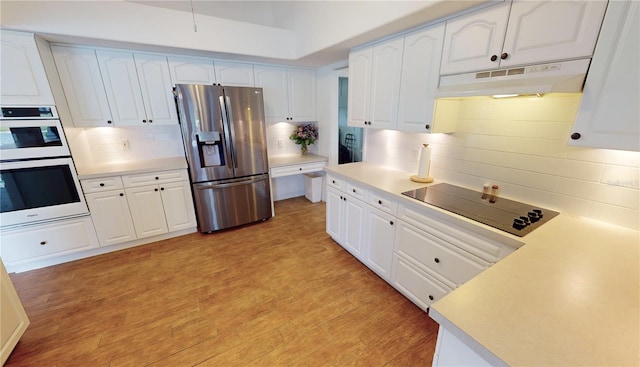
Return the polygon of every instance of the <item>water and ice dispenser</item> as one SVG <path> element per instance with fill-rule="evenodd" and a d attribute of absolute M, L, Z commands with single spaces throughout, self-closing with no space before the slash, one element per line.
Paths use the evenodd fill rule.
<path fill-rule="evenodd" d="M 196 137 L 200 159 L 201 166 L 204 167 L 225 166 L 225 158 L 224 158 L 222 141 L 220 137 L 220 133 L 216 131 L 207 131 L 205 132 L 200 132 L 196 133 Z"/>

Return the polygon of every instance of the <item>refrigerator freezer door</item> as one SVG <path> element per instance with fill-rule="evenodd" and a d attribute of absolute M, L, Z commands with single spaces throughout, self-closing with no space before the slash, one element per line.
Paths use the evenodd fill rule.
<path fill-rule="evenodd" d="M 234 160 L 235 177 L 243 177 L 267 173 L 268 169 L 266 134 L 262 88 L 238 87 L 223 87 L 227 106 L 227 113 L 231 128 L 232 152 Z"/>
<path fill-rule="evenodd" d="M 233 178 L 233 162 L 231 158 L 231 147 L 229 143 L 230 130 L 223 124 L 223 117 L 220 102 L 223 97 L 222 86 L 176 84 L 176 89 L 178 109 L 181 127 L 192 183 Z"/>
<path fill-rule="evenodd" d="M 193 184 L 193 188 L 200 231 L 205 233 L 267 219 L 272 217 L 269 178 L 267 174 L 240 180 L 230 180 L 222 183 L 214 182 Z"/>

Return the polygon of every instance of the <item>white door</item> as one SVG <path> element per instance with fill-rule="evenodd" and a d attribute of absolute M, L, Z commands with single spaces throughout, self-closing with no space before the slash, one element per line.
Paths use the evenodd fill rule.
<path fill-rule="evenodd" d="M 124 126 L 126 125 L 137 126 L 145 125 L 147 119 L 133 54 L 125 52 L 120 52 L 101 50 L 96 50 L 97 55 L 110 109 L 116 126 Z"/>
<path fill-rule="evenodd" d="M 327 187 L 326 210 L 326 232 L 337 242 L 342 242 L 341 233 L 341 227 L 343 220 L 342 200 L 343 194 L 337 190 Z"/>
<path fill-rule="evenodd" d="M 385 280 L 390 281 L 392 260 L 393 255 L 395 232 L 395 217 L 378 210 L 371 208 L 367 211 L 366 225 L 364 231 L 367 235 L 365 257 L 365 263 L 373 270 Z"/>
<path fill-rule="evenodd" d="M 136 239 L 136 235 L 127 200 L 124 190 L 117 190 L 113 191 L 90 193 L 85 194 L 86 199 L 98 237 L 101 246 L 110 245 L 131 241 Z"/>
<path fill-rule="evenodd" d="M 224 86 L 236 86 L 255 87 L 253 65 L 251 64 L 229 62 L 216 60 L 215 63 L 216 82 Z"/>
<path fill-rule="evenodd" d="M 254 73 L 256 86 L 263 88 L 265 118 L 267 122 L 282 122 L 290 120 L 288 109 L 287 74 L 285 68 L 269 66 L 254 65 Z"/>
<path fill-rule="evenodd" d="M 161 192 L 161 197 L 168 229 L 169 232 L 176 231 L 197 226 L 191 190 L 189 182 L 184 181 L 165 184 L 160 184 Z"/>
<path fill-rule="evenodd" d="M 640 67 L 640 55 L 638 48 L 640 41 L 640 2 L 620 2 L 614 1 L 609 3 L 601 34 L 586 81 L 580 107 L 573 128 L 569 145 L 640 151 L 640 110 L 637 105 L 640 98 Z"/>
<path fill-rule="evenodd" d="M 371 74 L 373 50 L 372 47 L 349 53 L 348 111 L 347 109 L 348 118 L 347 122 L 349 126 L 362 127 L 368 126 L 369 118 L 369 112 L 371 89 Z"/>
<path fill-rule="evenodd" d="M 144 103 L 147 119 L 147 124 L 178 124 L 177 112 L 172 87 L 171 79 L 166 57 L 161 55 L 139 54 L 134 55 L 137 73 Z"/>
<path fill-rule="evenodd" d="M 397 125 L 398 130 L 416 132 L 430 132 L 434 114 L 435 98 L 435 93 L 438 86 L 440 67 L 440 60 L 444 34 L 444 23 L 436 26 L 410 33 L 405 36 L 403 58 L 402 75 L 400 90 Z"/>
<path fill-rule="evenodd" d="M 1 78 L 0 88 L 3 105 L 36 105 L 43 106 L 55 104 L 49 84 L 33 34 L 2 30 L 0 34 L 0 45 L 2 52 L 0 52 L 1 64 L 0 72 Z"/>
<path fill-rule="evenodd" d="M 172 84 L 194 84 L 211 85 L 216 83 L 215 74 L 214 63 L 212 59 L 186 57 L 168 56 L 168 61 Z"/>
<path fill-rule="evenodd" d="M 297 69 L 287 69 L 288 97 L 289 117 L 296 122 L 303 122 L 316 121 L 316 75 L 315 70 Z"/>
<path fill-rule="evenodd" d="M 113 122 L 95 51 L 91 49 L 51 45 L 57 69 L 73 120 L 74 126 L 79 127 L 113 126 Z"/>
<path fill-rule="evenodd" d="M 0 351 L 0 365 L 4 365 L 6 361 L 21 337 L 29 326 L 30 322 L 18 295 L 5 268 L 1 260 L 0 263 Z"/>
<path fill-rule="evenodd" d="M 370 119 L 371 123 L 369 127 L 385 129 L 393 129 L 396 127 L 397 111 L 399 101 L 400 81 L 402 70 L 402 61 L 404 38 L 402 37 L 397 39 L 391 40 L 374 46 L 373 51 L 370 112 Z"/>
<path fill-rule="evenodd" d="M 508 56 L 499 63 L 501 67 L 575 58 L 588 57 L 592 55 L 598 37 L 603 16 L 607 5 L 607 1 L 514 1 L 512 5 L 502 53 Z"/>
<path fill-rule="evenodd" d="M 365 204 L 362 202 L 352 197 L 347 196 L 345 201 L 344 199 L 344 222 L 343 220 L 344 230 L 343 241 L 342 246 L 358 258 L 362 258 L 364 238 Z"/>
<path fill-rule="evenodd" d="M 441 70 L 442 75 L 468 72 L 498 68 L 509 15 L 510 1 L 464 16 L 447 21 L 442 55 Z"/>
<path fill-rule="evenodd" d="M 164 209 L 160 193 L 160 189 L 157 185 L 129 188 L 125 190 L 131 213 L 136 233 L 138 238 L 143 238 L 168 232 L 167 224 L 164 213 Z"/>

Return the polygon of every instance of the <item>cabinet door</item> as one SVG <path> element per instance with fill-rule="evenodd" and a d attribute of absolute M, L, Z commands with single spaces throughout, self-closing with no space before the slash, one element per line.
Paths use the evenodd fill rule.
<path fill-rule="evenodd" d="M 0 93 L 3 105 L 55 105 L 53 97 L 40 55 L 33 34 L 8 31 L 2 30 L 0 34 L 0 57 L 1 73 Z"/>
<path fill-rule="evenodd" d="M 159 187 L 155 185 L 149 186 L 130 188 L 125 190 L 135 229 L 138 238 L 142 238 L 160 234 L 167 233 L 168 229 Z"/>
<path fill-rule="evenodd" d="M 267 122 L 281 122 L 290 120 L 288 109 L 287 73 L 285 68 L 259 65 L 254 65 L 255 82 L 257 87 L 263 88 L 264 102 L 265 118 Z"/>
<path fill-rule="evenodd" d="M 364 254 L 365 264 L 369 267 L 385 280 L 390 281 L 392 260 L 394 247 L 395 229 L 395 217 L 370 207 L 367 211 L 366 223 L 364 229 L 366 237 L 365 244 L 366 242 L 365 256 Z"/>
<path fill-rule="evenodd" d="M 326 232 L 337 242 L 341 242 L 341 233 L 340 231 L 343 220 L 342 201 L 343 194 L 339 191 L 333 188 L 327 187 L 326 210 Z"/>
<path fill-rule="evenodd" d="M 3 264 L 0 260 L 0 303 L 3 307 L 0 307 L 0 365 L 4 365 L 6 361 L 21 337 L 29 326 L 30 322 L 18 295 Z"/>
<path fill-rule="evenodd" d="M 124 194 L 124 190 L 116 190 L 110 191 L 84 194 L 85 195 L 98 237 L 101 246 L 112 245 L 137 239 L 127 200 Z"/>
<path fill-rule="evenodd" d="M 391 284 L 403 294 L 422 309 L 426 310 L 430 304 L 443 297 L 452 290 L 446 286 L 417 268 L 411 263 L 400 256 L 394 253 L 391 278 Z"/>
<path fill-rule="evenodd" d="M 365 213 L 366 207 L 364 203 L 351 197 L 346 197 L 346 200 L 343 200 L 344 209 L 344 220 L 342 224 L 344 229 L 340 230 L 343 234 L 343 239 L 342 246 L 358 258 L 363 258 L 364 230 Z"/>
<path fill-rule="evenodd" d="M 447 21 L 442 56 L 441 75 L 460 73 L 481 70 L 494 69 L 498 67 L 509 15 L 510 1 L 489 8 Z M 495 55 L 495 61 L 490 60 Z"/>
<path fill-rule="evenodd" d="M 229 62 L 216 60 L 215 63 L 215 70 L 217 82 L 218 83 L 224 86 L 238 86 L 255 87 L 253 65 L 251 64 Z"/>
<path fill-rule="evenodd" d="M 101 73 L 113 119 L 116 126 L 122 126 L 126 125 L 137 126 L 146 124 L 146 115 L 135 63 L 132 53 L 101 50 L 96 50 Z"/>
<path fill-rule="evenodd" d="M 400 84 L 400 80 L 402 72 L 402 61 L 404 38 L 399 38 L 374 46 L 373 51 L 370 112 L 370 127 L 385 129 L 393 129 L 396 127 L 397 111 L 399 100 Z"/>
<path fill-rule="evenodd" d="M 138 78 L 143 99 L 148 124 L 178 124 L 177 112 L 172 87 L 171 79 L 166 57 L 161 55 L 139 54 L 135 54 L 134 56 Z"/>
<path fill-rule="evenodd" d="M 212 59 L 201 58 L 181 57 L 168 56 L 168 61 L 172 84 L 194 84 L 211 85 L 216 83 L 214 64 Z"/>
<path fill-rule="evenodd" d="M 197 226 L 193 201 L 190 185 L 188 181 L 179 182 L 169 183 L 160 185 L 162 202 L 169 232 L 191 228 Z"/>
<path fill-rule="evenodd" d="M 607 1 L 514 1 L 511 8 L 507 31 L 502 52 L 508 54 L 507 58 L 500 62 L 501 67 L 575 58 L 588 57 L 592 55 L 600 29 L 601 22 L 607 5 Z"/>
<path fill-rule="evenodd" d="M 51 45 L 57 69 L 73 120 L 74 126 L 79 127 L 112 126 L 113 122 L 97 58 L 94 49 L 79 48 Z"/>
<path fill-rule="evenodd" d="M 438 86 L 440 67 L 440 60 L 444 34 L 444 23 L 436 26 L 410 33 L 405 36 L 403 57 L 402 76 L 400 87 L 400 91 L 397 126 L 399 130 L 418 132 L 431 132 L 431 127 L 434 115 L 434 108 L 436 99 L 435 93 Z"/>
<path fill-rule="evenodd" d="M 352 52 L 349 55 L 348 112 L 348 126 L 365 127 L 365 122 L 369 122 L 369 112 L 371 89 L 371 73 L 373 49 L 369 48 L 358 51 Z"/>
<path fill-rule="evenodd" d="M 316 75 L 315 70 L 293 69 L 287 69 L 288 97 L 288 103 L 289 117 L 296 122 L 303 122 L 316 121 Z"/>
<path fill-rule="evenodd" d="M 640 54 L 638 48 L 640 41 L 640 3 L 610 1 L 600 36 L 585 84 L 582 99 L 574 125 L 572 138 L 568 144 L 580 146 L 640 151 L 640 110 L 637 105 L 640 98 L 640 67 Z"/>

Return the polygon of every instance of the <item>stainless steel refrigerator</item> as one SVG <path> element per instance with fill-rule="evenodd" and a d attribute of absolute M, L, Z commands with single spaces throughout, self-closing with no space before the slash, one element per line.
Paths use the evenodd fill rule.
<path fill-rule="evenodd" d="M 175 90 L 182 134 L 189 170 L 199 229 L 205 233 L 268 219 L 272 216 L 266 140 L 266 134 L 262 88 L 177 84 Z"/>

